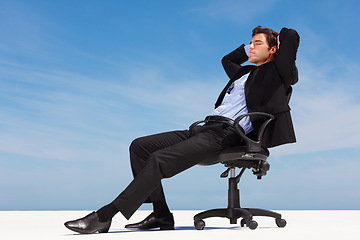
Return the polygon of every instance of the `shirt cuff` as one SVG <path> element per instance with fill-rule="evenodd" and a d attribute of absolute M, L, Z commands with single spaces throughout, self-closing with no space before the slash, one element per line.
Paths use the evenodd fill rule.
<path fill-rule="evenodd" d="M 249 55 L 250 50 L 249 45 L 245 45 L 247 46 L 244 46 L 245 53 L 246 53 L 248 57 Z"/>

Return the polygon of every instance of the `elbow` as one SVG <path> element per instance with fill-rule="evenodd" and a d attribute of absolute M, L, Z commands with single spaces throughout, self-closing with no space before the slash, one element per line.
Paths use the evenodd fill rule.
<path fill-rule="evenodd" d="M 222 66 L 225 67 L 226 65 L 229 61 L 226 57 L 226 56 L 222 58 L 221 61 Z"/>
<path fill-rule="evenodd" d="M 284 39 L 288 39 L 286 40 L 296 43 L 298 45 L 299 45 L 300 39 L 300 37 L 297 31 L 293 29 L 290 29 L 283 27 L 280 33 L 280 41 L 281 43 Z"/>

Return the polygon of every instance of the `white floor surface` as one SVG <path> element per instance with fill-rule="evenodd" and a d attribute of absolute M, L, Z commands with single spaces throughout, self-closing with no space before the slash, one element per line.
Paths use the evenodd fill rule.
<path fill-rule="evenodd" d="M 350 211 L 278 211 L 287 222 L 286 228 L 278 228 L 273 218 L 261 217 L 253 217 L 258 223 L 258 227 L 255 231 L 245 227 L 240 227 L 239 221 L 234 225 L 224 218 L 211 218 L 205 219 L 206 225 L 205 229 L 201 231 L 195 229 L 193 225 L 193 216 L 200 211 L 173 211 L 175 222 L 175 230 L 165 231 L 156 230 L 142 231 L 130 231 L 124 228 L 125 224 L 137 222 L 146 217 L 150 212 L 145 210 L 136 212 L 129 222 L 119 214 L 114 217 L 109 233 L 84 235 L 75 233 L 64 227 L 63 223 L 69 220 L 77 219 L 87 215 L 90 211 L 0 211 L 0 240 L 23 239 L 21 240 L 44 239 L 50 240 L 57 239 L 67 240 L 114 239 L 119 240 L 124 239 L 128 240 L 135 239 L 158 240 L 165 239 L 174 240 L 179 239 L 183 240 L 198 239 L 196 240 L 229 239 L 233 240 L 237 239 L 250 240 L 254 239 L 277 240 L 281 239 L 294 240 L 300 239 L 305 240 L 326 240 L 334 239 L 339 240 L 355 240 L 360 239 L 360 210 Z"/>

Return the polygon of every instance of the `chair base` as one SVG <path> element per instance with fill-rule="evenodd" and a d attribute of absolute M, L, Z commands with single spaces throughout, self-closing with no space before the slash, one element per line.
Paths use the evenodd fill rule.
<path fill-rule="evenodd" d="M 197 230 L 203 230 L 205 227 L 205 223 L 202 219 L 213 217 L 221 217 L 230 219 L 230 224 L 237 224 L 237 219 L 242 218 L 241 222 L 241 226 L 246 226 L 253 230 L 257 228 L 258 225 L 256 221 L 253 220 L 253 216 L 258 216 L 273 217 L 278 227 L 286 227 L 286 221 L 281 218 L 281 214 L 271 211 L 262 209 L 254 208 L 240 208 L 240 196 L 237 184 L 243 172 L 242 170 L 238 177 L 229 177 L 228 204 L 228 208 L 216 209 L 208 210 L 195 215 L 194 218 L 194 225 Z"/>
<path fill-rule="evenodd" d="M 203 230 L 205 227 L 205 222 L 202 220 L 211 217 L 221 217 L 230 219 L 230 224 L 237 224 L 237 220 L 242 217 L 241 223 L 241 227 L 246 226 L 253 230 L 257 228 L 258 225 L 256 221 L 253 220 L 253 216 L 260 216 L 271 217 L 275 218 L 276 225 L 281 228 L 286 226 L 286 221 L 281 218 L 281 214 L 269 210 L 254 208 L 225 208 L 221 209 L 214 209 L 205 211 L 195 215 L 194 218 L 194 225 L 197 230 Z"/>

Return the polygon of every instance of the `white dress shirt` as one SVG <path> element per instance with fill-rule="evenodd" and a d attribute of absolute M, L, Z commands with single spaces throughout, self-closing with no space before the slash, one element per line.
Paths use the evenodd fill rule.
<path fill-rule="evenodd" d="M 223 116 L 234 120 L 238 117 L 244 114 L 248 113 L 247 107 L 246 105 L 245 94 L 244 90 L 245 84 L 250 73 L 244 75 L 233 83 L 229 88 L 226 93 L 220 106 L 219 106 L 213 111 L 211 115 Z M 254 129 L 253 128 L 249 117 L 245 117 L 239 122 L 240 126 L 244 129 L 245 135 Z"/>

